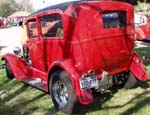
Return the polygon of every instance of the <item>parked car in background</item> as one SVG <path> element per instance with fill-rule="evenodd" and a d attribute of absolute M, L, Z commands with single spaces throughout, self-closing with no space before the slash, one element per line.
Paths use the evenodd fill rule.
<path fill-rule="evenodd" d="M 24 11 L 18 11 L 16 12 L 15 12 L 7 17 L 8 21 L 9 19 L 10 25 L 11 26 L 18 26 L 23 25 L 21 24 L 25 21 L 26 17 L 30 14 L 28 12 Z"/>
<path fill-rule="evenodd" d="M 9 24 L 7 19 L 5 18 L 0 18 L 0 28 L 4 28 L 8 27 Z"/>
<path fill-rule="evenodd" d="M 28 17 L 26 22 L 27 34 L 27 40 L 24 52 L 29 57 L 25 59 L 13 54 L 7 54 L 3 56 L 3 59 L 6 63 L 6 67 L 7 77 L 11 79 L 15 77 L 16 79 L 36 87 L 50 94 L 55 108 L 68 114 L 70 114 L 78 111 L 80 106 L 78 105 L 84 105 L 92 103 L 94 99 L 94 92 L 104 93 L 108 92 L 112 87 L 121 86 L 119 87 L 131 88 L 139 81 L 146 81 L 148 79 L 141 57 L 137 55 L 134 51 L 135 34 L 134 27 L 134 15 L 133 6 L 127 3 L 121 2 L 88 0 L 82 1 L 67 2 L 48 7 L 40 10 L 32 14 Z"/>
<path fill-rule="evenodd" d="M 4 27 L 3 26 L 3 21 L 4 20 L 0 19 L 0 28 Z"/>
<path fill-rule="evenodd" d="M 136 39 L 139 40 L 146 41 L 150 41 L 150 19 L 147 14 L 146 16 L 144 13 L 139 13 L 141 14 L 135 14 L 135 27 Z"/>

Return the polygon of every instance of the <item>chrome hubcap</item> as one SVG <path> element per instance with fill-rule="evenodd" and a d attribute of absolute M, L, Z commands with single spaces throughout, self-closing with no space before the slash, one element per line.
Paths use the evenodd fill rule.
<path fill-rule="evenodd" d="M 56 101 L 59 105 L 59 108 L 63 108 L 68 102 L 68 94 L 66 85 L 61 81 L 56 81 L 53 85 L 53 89 L 52 87 L 54 97 Z"/>

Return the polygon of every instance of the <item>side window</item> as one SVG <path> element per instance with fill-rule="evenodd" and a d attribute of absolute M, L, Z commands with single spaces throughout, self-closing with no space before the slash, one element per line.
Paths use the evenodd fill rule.
<path fill-rule="evenodd" d="M 107 11 L 103 12 L 103 27 L 108 29 L 109 28 L 119 28 L 126 27 L 126 22 L 127 24 L 126 19 L 126 12 L 122 11 Z"/>
<path fill-rule="evenodd" d="M 40 18 L 41 32 L 42 36 L 45 37 L 63 37 L 64 33 L 63 28 L 62 19 L 60 15 L 58 14 L 54 14 L 50 15 L 44 16 Z"/>
<path fill-rule="evenodd" d="M 29 29 L 29 36 L 30 38 L 34 38 L 38 36 L 37 24 L 35 19 L 28 21 Z"/>

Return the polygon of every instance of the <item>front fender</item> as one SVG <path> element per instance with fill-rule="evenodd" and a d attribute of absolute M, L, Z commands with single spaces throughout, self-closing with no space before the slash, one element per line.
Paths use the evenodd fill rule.
<path fill-rule="evenodd" d="M 93 102 L 93 97 L 92 93 L 90 89 L 82 90 L 80 87 L 79 81 L 81 77 L 82 76 L 78 73 L 80 72 L 77 72 L 72 61 L 70 60 L 67 60 L 63 61 L 58 61 L 52 64 L 50 68 L 48 69 L 51 70 L 53 67 L 58 66 L 64 69 L 68 74 L 72 82 L 73 87 L 76 95 L 81 104 L 88 104 Z M 48 72 L 51 73 L 50 71 Z"/>
<path fill-rule="evenodd" d="M 3 55 L 2 58 L 4 60 L 6 60 L 9 65 L 12 72 L 16 78 L 16 79 L 21 80 L 23 80 L 29 77 L 29 75 L 30 77 L 32 73 L 31 70 L 27 64 L 20 58 L 13 54 L 8 54 L 10 53 Z"/>
<path fill-rule="evenodd" d="M 129 69 L 134 75 L 137 79 L 141 81 L 145 81 L 148 80 L 148 76 L 146 72 L 146 70 L 143 63 L 142 64 L 142 60 L 141 57 L 136 54 L 133 56 L 133 58 L 131 64 L 129 68 Z"/>

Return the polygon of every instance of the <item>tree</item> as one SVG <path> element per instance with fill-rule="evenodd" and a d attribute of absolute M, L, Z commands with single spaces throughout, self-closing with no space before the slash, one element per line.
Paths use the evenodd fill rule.
<path fill-rule="evenodd" d="M 0 15 L 1 17 L 5 17 L 9 15 L 11 13 L 11 9 L 10 2 L 8 1 L 3 1 L 5 2 L 1 2 L 0 5 Z"/>
<path fill-rule="evenodd" d="M 19 0 L 18 2 L 19 6 L 19 10 L 23 11 L 32 12 L 33 10 L 32 4 L 31 4 L 30 0 Z"/>
<path fill-rule="evenodd" d="M 16 0 L 1 0 L 0 5 L 0 16 L 2 17 L 6 17 L 13 13 L 17 11 L 24 11 L 31 12 L 33 10 L 32 5 L 30 1 L 31 0 L 19 0 L 17 3 Z"/>

